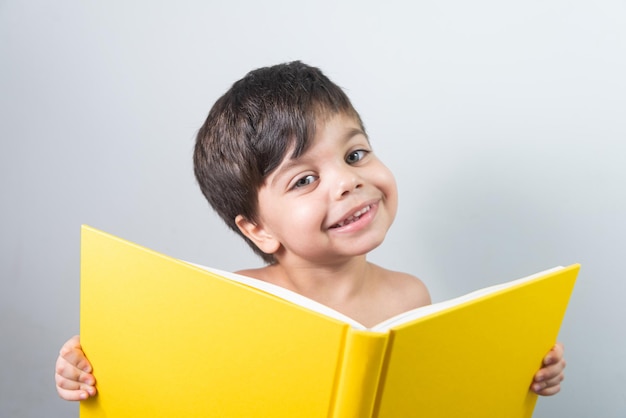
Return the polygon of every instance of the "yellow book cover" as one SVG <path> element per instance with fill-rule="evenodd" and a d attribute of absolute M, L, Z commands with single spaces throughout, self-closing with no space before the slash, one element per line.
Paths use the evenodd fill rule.
<path fill-rule="evenodd" d="M 81 237 L 81 343 L 97 378 L 98 396 L 80 403 L 80 418 L 113 417 L 268 417 L 331 418 L 486 417 L 526 418 L 531 416 L 537 397 L 527 389 L 544 356 L 554 344 L 580 266 L 561 267 L 406 313 L 369 329 L 347 317 L 300 295 L 261 281 L 180 261 L 83 225 Z"/>

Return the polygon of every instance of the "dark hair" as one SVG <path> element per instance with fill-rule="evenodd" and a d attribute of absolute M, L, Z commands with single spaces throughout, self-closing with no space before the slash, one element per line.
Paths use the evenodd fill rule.
<path fill-rule="evenodd" d="M 362 121 L 345 93 L 318 69 L 297 61 L 254 70 L 238 81 L 214 104 L 197 135 L 194 156 L 194 172 L 201 189 L 210 204 L 231 229 L 239 233 L 266 262 L 271 263 L 275 261 L 272 255 L 265 254 L 240 232 L 235 222 L 236 215 L 241 215 L 252 223 L 257 221 L 257 194 L 266 176 L 276 169 L 289 150 L 293 147 L 292 158 L 296 158 L 307 150 L 315 134 L 315 124 L 341 112 L 355 118 L 363 129 Z"/>

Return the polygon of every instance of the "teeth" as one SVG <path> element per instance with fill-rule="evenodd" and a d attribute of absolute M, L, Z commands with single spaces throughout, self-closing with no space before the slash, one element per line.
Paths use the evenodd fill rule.
<path fill-rule="evenodd" d="M 334 226 L 337 227 L 341 227 L 345 225 L 349 224 L 357 220 L 364 214 L 370 211 L 371 210 L 371 206 L 369 205 L 364 208 L 358 211 L 353 214 L 348 218 L 341 222 L 340 222 Z"/>

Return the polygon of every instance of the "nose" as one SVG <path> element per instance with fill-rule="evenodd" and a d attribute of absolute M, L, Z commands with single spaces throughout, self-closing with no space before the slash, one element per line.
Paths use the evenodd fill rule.
<path fill-rule="evenodd" d="M 337 173 L 335 194 L 335 198 L 338 200 L 344 198 L 364 185 L 362 180 L 355 171 L 354 168 L 346 167 L 341 170 Z"/>

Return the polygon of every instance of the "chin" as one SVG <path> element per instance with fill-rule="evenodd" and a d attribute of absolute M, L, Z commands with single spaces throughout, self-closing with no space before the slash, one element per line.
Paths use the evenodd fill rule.
<path fill-rule="evenodd" d="M 358 243 L 355 244 L 352 249 L 355 251 L 354 255 L 358 256 L 365 255 L 379 247 L 384 241 L 385 235 L 379 238 L 368 242 Z"/>

